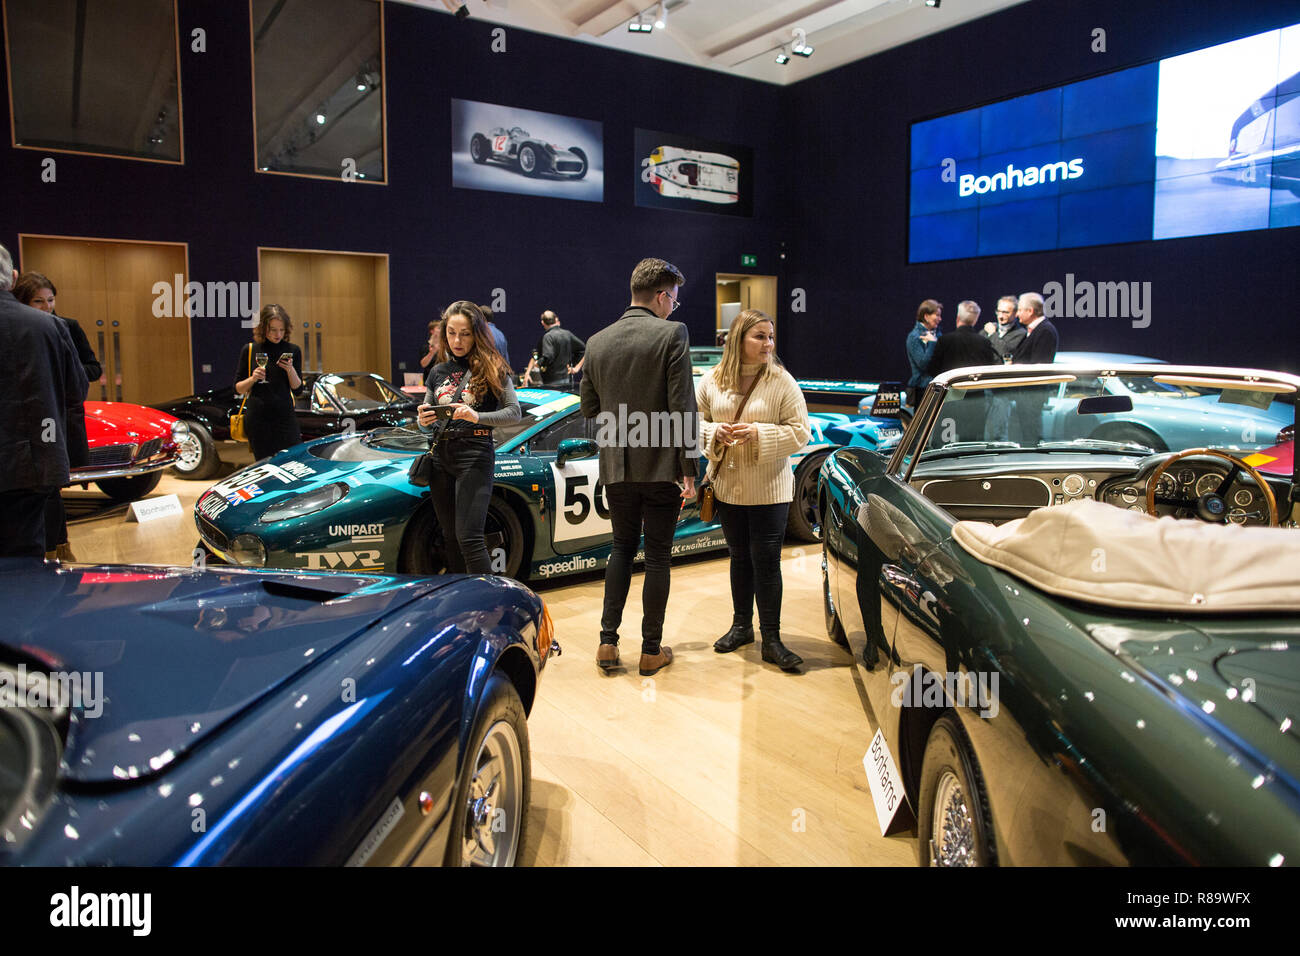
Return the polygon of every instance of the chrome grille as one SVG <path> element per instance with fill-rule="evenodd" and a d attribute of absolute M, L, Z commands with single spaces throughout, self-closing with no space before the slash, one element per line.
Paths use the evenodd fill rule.
<path fill-rule="evenodd" d="M 147 459 L 157 454 L 162 448 L 162 438 L 155 438 L 145 443 L 140 449 L 138 456 L 141 460 Z"/>
<path fill-rule="evenodd" d="M 223 551 L 228 550 L 228 539 L 217 527 L 205 518 L 196 514 L 196 523 L 201 536 L 208 541 L 216 548 Z"/>
<path fill-rule="evenodd" d="M 108 446 L 90 449 L 89 460 L 89 467 L 100 467 L 130 464 L 136 447 L 133 443 Z"/>

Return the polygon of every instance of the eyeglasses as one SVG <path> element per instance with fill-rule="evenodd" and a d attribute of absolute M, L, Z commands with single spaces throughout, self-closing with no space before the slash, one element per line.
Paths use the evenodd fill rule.
<path fill-rule="evenodd" d="M 665 290 L 661 290 L 660 294 L 667 296 L 672 303 L 672 307 L 670 310 L 670 315 L 680 307 L 680 302 Z"/>

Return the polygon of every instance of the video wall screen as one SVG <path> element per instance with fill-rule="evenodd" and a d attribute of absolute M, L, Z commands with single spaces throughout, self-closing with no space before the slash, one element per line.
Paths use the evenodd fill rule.
<path fill-rule="evenodd" d="M 921 262 L 1300 225 L 1300 23 L 1146 65 L 914 124 L 911 131 L 909 262 Z"/>

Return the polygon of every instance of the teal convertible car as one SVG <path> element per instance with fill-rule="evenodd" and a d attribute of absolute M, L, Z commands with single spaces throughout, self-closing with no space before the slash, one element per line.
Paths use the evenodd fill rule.
<path fill-rule="evenodd" d="M 426 490 L 406 480 L 412 460 L 429 447 L 422 433 L 408 428 L 381 428 L 369 432 L 332 436 L 301 444 L 243 469 L 206 491 L 195 504 L 195 517 L 203 548 L 227 563 L 258 567 L 438 573 L 446 567 L 441 536 Z M 595 421 L 582 418 L 577 395 L 547 389 L 518 389 L 523 415 L 518 425 L 496 429 L 495 485 L 485 528 L 494 571 L 520 579 L 542 579 L 603 568 L 609 557 L 612 528 L 598 469 Z M 834 448 L 851 445 L 882 451 L 894 447 L 903 432 L 896 420 L 832 414 L 812 415 L 812 439 L 793 459 L 797 499 L 789 520 L 792 536 L 813 540 L 817 523 L 815 488 L 822 461 Z M 689 554 L 726 547 L 719 524 L 701 522 L 695 501 L 681 509 L 673 554 Z"/>

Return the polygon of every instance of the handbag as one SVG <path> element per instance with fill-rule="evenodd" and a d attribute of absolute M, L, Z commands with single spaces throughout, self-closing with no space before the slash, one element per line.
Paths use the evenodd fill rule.
<path fill-rule="evenodd" d="M 251 387 L 249 393 L 245 395 L 238 412 L 229 414 L 229 429 L 232 440 L 243 442 L 248 442 L 245 426 L 244 408 L 251 392 Z M 249 353 L 249 376 L 251 377 L 252 354 L 254 346 L 250 344 Z"/>
<path fill-rule="evenodd" d="M 729 445 L 723 451 L 716 463 L 711 464 L 701 484 L 699 492 L 699 510 L 700 520 L 706 523 L 712 523 L 715 515 L 716 498 L 712 482 L 713 478 L 729 450 Z M 756 374 L 741 402 L 732 421 L 732 425 L 738 421 L 754 389 L 760 376 Z"/>
<path fill-rule="evenodd" d="M 414 458 L 408 472 L 407 481 L 417 487 L 428 487 L 430 482 L 434 467 L 434 459 L 431 451 L 427 451 Z M 459 401 L 470 374 L 466 372 L 463 376 L 451 399 L 450 404 L 454 404 Z M 441 427 L 430 441 L 430 446 L 440 439 L 442 434 L 446 427 L 447 422 L 440 422 Z"/>

